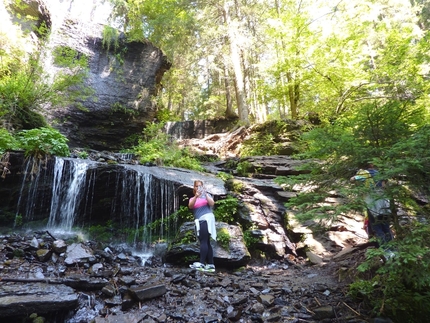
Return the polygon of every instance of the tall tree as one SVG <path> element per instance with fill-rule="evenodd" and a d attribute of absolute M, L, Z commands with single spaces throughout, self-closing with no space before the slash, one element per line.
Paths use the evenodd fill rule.
<path fill-rule="evenodd" d="M 230 16 L 230 12 L 232 4 L 230 1 L 224 1 L 222 11 L 227 32 L 228 42 L 229 42 L 231 63 L 233 68 L 234 74 L 234 80 L 236 96 L 236 100 L 238 109 L 239 120 L 246 125 L 249 125 L 249 120 L 248 116 L 249 112 L 247 104 L 245 98 L 245 82 L 243 73 L 242 68 L 242 62 L 240 52 L 240 50 L 236 41 L 238 37 L 236 33 L 237 28 L 235 24 L 232 20 Z M 236 12 L 238 9 L 236 6 Z"/>
<path fill-rule="evenodd" d="M 178 115 L 190 118 L 204 118 L 223 114 L 229 116 L 237 113 L 244 124 L 263 121 L 269 118 L 300 118 L 309 112 L 316 112 L 324 119 L 333 119 L 379 97 L 388 96 L 400 98 L 400 92 L 406 93 L 412 89 L 414 99 L 427 91 L 422 77 L 428 63 L 423 30 L 419 28 L 418 18 L 409 2 L 401 0 L 355 0 L 347 1 L 321 0 L 268 0 L 263 2 L 256 0 L 241 1 L 213 0 L 184 1 L 176 0 L 162 0 L 155 2 L 139 0 L 114 0 L 117 16 L 123 17 L 124 29 L 130 39 L 148 39 L 163 50 L 172 62 L 172 68 L 163 80 L 164 89 L 160 102 Z M 408 72 L 396 72 L 396 67 Z M 426 17 L 422 8 L 420 18 Z"/>

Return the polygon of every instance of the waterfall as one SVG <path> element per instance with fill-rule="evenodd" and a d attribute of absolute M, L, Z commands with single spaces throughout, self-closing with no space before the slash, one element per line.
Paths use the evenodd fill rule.
<path fill-rule="evenodd" d="M 112 215 L 119 215 L 122 226 L 128 227 L 133 229 L 133 244 L 140 242 L 148 244 L 152 242 L 154 233 L 160 238 L 166 238 L 163 229 L 163 225 L 157 228 L 150 229 L 148 225 L 158 219 L 164 219 L 175 211 L 179 205 L 176 200 L 175 187 L 173 183 L 153 176 L 149 171 L 149 167 L 135 167 L 126 165 L 117 175 L 115 183 L 115 188 L 116 196 L 113 198 L 111 211 Z"/>
<path fill-rule="evenodd" d="M 170 216 L 179 209 L 180 203 L 178 189 L 185 182 L 192 182 L 192 178 L 202 175 L 179 169 L 172 169 L 131 164 L 111 164 L 76 158 L 55 157 L 46 160 L 28 159 L 23 166 L 21 183 L 16 190 L 15 226 L 28 225 L 32 228 L 42 226 L 52 232 L 67 235 L 78 229 L 83 229 L 90 234 L 91 239 L 111 239 L 129 244 L 141 250 L 157 241 L 165 241 L 172 237 L 167 234 L 174 234 L 178 219 L 171 220 Z"/>
<path fill-rule="evenodd" d="M 77 210 L 83 197 L 85 198 L 86 176 L 89 164 L 80 160 L 71 159 L 55 158 L 54 173 L 52 188 L 52 196 L 50 213 L 48 223 L 48 227 L 51 228 L 61 229 L 65 231 L 69 231 L 71 230 L 75 220 Z M 69 167 L 64 167 L 66 163 Z"/>
<path fill-rule="evenodd" d="M 46 173 L 49 173 L 48 160 L 30 157 L 24 162 L 23 177 L 16 209 L 15 225 L 19 225 L 23 220 L 30 221 L 34 219 L 36 210 L 40 210 L 44 208 L 45 195 L 44 197 L 45 190 L 43 188 L 49 184 L 47 178 Z"/>

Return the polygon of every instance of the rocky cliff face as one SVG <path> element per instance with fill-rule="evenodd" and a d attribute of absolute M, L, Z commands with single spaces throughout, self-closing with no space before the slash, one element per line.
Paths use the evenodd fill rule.
<path fill-rule="evenodd" d="M 91 148 L 101 150 L 105 149 L 118 150 L 133 141 L 142 131 L 146 123 L 154 119 L 157 108 L 153 99 L 157 94 L 163 74 L 170 68 L 170 64 L 160 49 L 156 48 L 150 43 L 128 43 L 121 39 L 117 48 L 108 50 L 103 47 L 102 31 L 110 13 L 110 5 L 101 0 L 96 0 L 89 3 L 84 0 L 67 0 L 59 2 L 55 0 L 28 0 L 28 7 L 24 9 L 13 8 L 11 21 L 19 22 L 23 31 L 31 28 L 28 22 L 16 18 L 20 15 L 28 15 L 36 19 L 35 26 L 39 26 L 43 21 L 50 30 L 48 51 L 57 47 L 66 47 L 77 51 L 78 55 L 87 55 L 89 64 L 88 77 L 84 83 L 94 93 L 85 100 L 68 106 L 60 106 L 46 107 L 44 114 L 50 123 L 68 137 L 70 146 Z M 52 55 L 48 52 L 44 68 L 51 76 L 65 71 L 52 63 Z M 34 35 L 28 40 L 34 42 Z"/>

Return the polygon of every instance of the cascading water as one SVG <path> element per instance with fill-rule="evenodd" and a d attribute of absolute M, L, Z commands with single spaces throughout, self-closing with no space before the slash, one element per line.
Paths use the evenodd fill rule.
<path fill-rule="evenodd" d="M 129 228 L 133 228 L 133 244 L 139 242 L 150 243 L 153 239 L 152 235 L 154 231 L 149 229 L 148 225 L 158 219 L 162 220 L 175 211 L 178 207 L 178 202 L 176 198 L 175 186 L 172 182 L 157 178 L 151 173 L 148 167 L 124 165 L 122 171 L 116 174 L 115 189 L 116 194 L 112 202 L 111 214 L 120 216 L 121 225 Z M 157 230 L 156 234 L 161 238 L 165 238 L 162 225 Z"/>
<path fill-rule="evenodd" d="M 50 213 L 48 223 L 48 228 L 60 229 L 66 231 L 71 231 L 73 225 L 75 221 L 77 208 L 80 204 L 82 198 L 86 197 L 85 190 L 87 184 L 86 177 L 89 164 L 77 159 L 71 159 L 55 158 L 53 183 L 52 188 L 52 196 Z M 67 163 L 69 167 L 63 167 Z"/>
<path fill-rule="evenodd" d="M 135 249 L 138 256 L 144 259 L 151 255 L 153 243 L 168 240 L 177 228 L 177 222 L 169 218 L 180 206 L 178 190 L 187 186 L 182 183 L 191 182 L 200 175 L 178 169 L 171 169 L 129 164 L 114 164 L 98 162 L 84 159 L 56 157 L 42 162 L 38 160 L 27 161 L 22 172 L 24 176 L 21 184 L 16 212 L 16 222 L 45 228 L 60 238 L 76 234 L 79 228 L 90 233 L 90 239 L 105 239 L 115 238 L 115 241 L 125 243 Z"/>
<path fill-rule="evenodd" d="M 45 192 L 44 187 L 49 185 L 46 174 L 49 173 L 49 167 L 47 167 L 47 160 L 30 157 L 25 161 L 23 172 L 23 178 L 21 186 L 16 210 L 15 225 L 24 220 L 26 221 L 32 221 L 35 214 L 35 210 L 42 209 L 45 198 L 44 194 Z"/>
<path fill-rule="evenodd" d="M 133 165 L 107 165 L 81 159 L 63 158 L 55 158 L 51 175 L 52 181 L 52 196 L 47 227 L 54 232 L 70 232 L 72 228 L 80 226 L 88 228 L 96 223 L 106 227 L 110 224 L 115 224 L 116 235 L 118 239 L 121 233 L 127 242 L 136 246 L 142 243 L 147 245 L 154 241 L 154 236 L 161 239 L 167 238 L 163 225 L 155 227 L 149 225 L 157 220 L 163 220 L 178 209 L 178 201 L 175 187 L 176 183 L 162 178 L 165 173 L 157 172 L 156 168 Z M 106 208 L 106 202 L 110 203 L 110 208 Z"/>

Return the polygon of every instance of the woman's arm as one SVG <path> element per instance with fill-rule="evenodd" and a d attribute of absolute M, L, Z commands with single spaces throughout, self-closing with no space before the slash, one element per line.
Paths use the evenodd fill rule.
<path fill-rule="evenodd" d="M 214 207 L 214 202 L 213 198 L 210 194 L 206 193 L 206 199 L 208 203 L 208 205 L 212 207 L 213 205 Z"/>
<path fill-rule="evenodd" d="M 197 195 L 195 195 L 195 196 L 189 199 L 189 201 L 188 205 L 189 209 L 192 209 L 194 206 L 197 199 Z"/>

